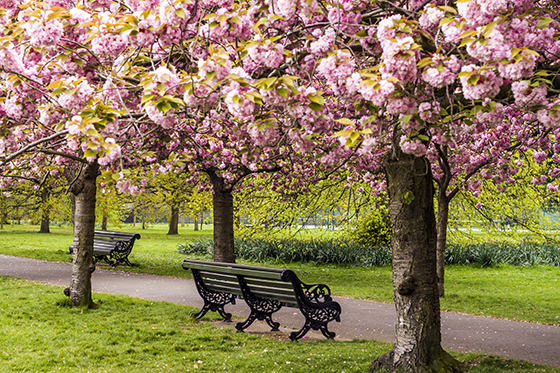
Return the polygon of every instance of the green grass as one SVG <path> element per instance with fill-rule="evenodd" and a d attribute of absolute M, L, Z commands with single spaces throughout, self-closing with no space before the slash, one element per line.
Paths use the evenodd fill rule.
<path fill-rule="evenodd" d="M 560 310 L 557 303 L 560 298 L 560 268 L 547 266 L 529 267 L 504 266 L 485 268 L 455 265 L 446 268 L 446 297 L 441 300 L 441 306 L 443 310 L 555 325 L 560 325 Z M 363 268 L 337 265 L 313 265 L 313 264 L 267 262 L 265 263 L 251 263 L 280 267 L 291 267 L 306 283 L 328 283 L 334 295 L 355 298 L 373 300 L 391 303 L 393 299 L 390 267 Z M 180 229 L 180 236 L 166 236 L 167 227 L 160 225 L 144 230 L 124 227 L 119 230 L 139 232 L 143 237 L 136 243 L 130 258 L 132 262 L 140 264 L 140 266 L 131 268 L 120 266 L 116 269 L 130 272 L 147 273 L 185 278 L 190 278 L 190 271 L 186 271 L 181 268 L 181 263 L 185 256 L 176 252 L 176 247 L 180 244 L 192 239 L 211 236 L 212 231 L 208 229 L 196 232 L 192 231 L 192 227 Z M 38 226 L 10 226 L 0 231 L 0 253 L 38 259 L 66 262 L 71 261 L 66 249 L 72 241 L 71 230 L 67 228 L 53 228 L 51 234 L 37 234 Z"/>
<path fill-rule="evenodd" d="M 295 343 L 289 342 L 286 336 L 259 335 L 251 333 L 237 333 L 229 328 L 218 328 L 211 322 L 197 322 L 187 316 L 196 308 L 181 305 L 108 294 L 94 294 L 94 300 L 101 306 L 95 310 L 70 308 L 61 287 L 48 285 L 0 276 L 0 372 L 232 372 L 236 373 L 255 372 L 365 372 L 372 361 L 390 349 L 390 344 L 373 341 L 357 340 L 353 341 L 305 340 Z M 560 369 L 545 367 L 513 360 L 476 354 L 452 354 L 465 362 L 469 373 L 496 372 L 541 372 L 560 373 Z"/>

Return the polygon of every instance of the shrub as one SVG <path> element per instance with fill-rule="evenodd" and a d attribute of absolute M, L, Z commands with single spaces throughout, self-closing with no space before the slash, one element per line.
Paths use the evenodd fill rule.
<path fill-rule="evenodd" d="M 523 242 L 518 244 L 496 243 L 468 244 L 454 245 L 452 244 L 447 246 L 445 260 L 447 264 L 477 264 L 485 267 L 506 264 L 517 266 L 530 266 L 543 265 L 560 266 L 560 249 L 555 245 L 530 242 Z"/>
<path fill-rule="evenodd" d="M 351 240 L 343 239 L 311 240 L 247 238 L 235 239 L 235 254 L 238 259 L 260 262 L 272 261 L 283 262 L 294 262 L 326 264 L 333 263 L 367 267 L 391 265 L 391 249 L 387 246 L 379 246 L 373 249 Z M 560 266 L 560 249 L 557 245 L 528 242 L 518 244 L 496 243 L 468 244 L 449 244 L 446 249 L 446 264 L 465 265 L 479 265 L 483 267 L 497 266 L 503 264 L 519 266 L 532 266 L 541 265 Z M 203 256 L 209 259 L 213 254 L 213 241 L 208 239 L 202 239 L 178 246 L 179 253 Z"/>
<path fill-rule="evenodd" d="M 250 238 L 235 239 L 235 254 L 238 259 L 262 262 L 268 261 L 314 263 L 325 264 L 335 263 L 362 266 L 385 266 L 391 264 L 391 252 L 387 246 L 373 249 L 350 240 L 340 239 L 318 240 L 276 239 Z M 213 252 L 213 244 L 211 240 L 199 240 L 191 243 L 178 245 L 178 252 L 185 254 L 204 255 L 211 257 Z"/>
<path fill-rule="evenodd" d="M 206 239 L 200 239 L 184 244 L 180 244 L 177 248 L 178 252 L 183 254 L 187 254 L 202 255 L 211 257 L 213 254 L 213 241 Z"/>
<path fill-rule="evenodd" d="M 359 218 L 354 227 L 350 232 L 350 237 L 357 242 L 363 245 L 373 247 L 377 247 L 386 245 L 390 245 L 391 233 L 391 225 L 389 213 L 386 206 L 381 206 L 376 209 L 371 211 Z"/>

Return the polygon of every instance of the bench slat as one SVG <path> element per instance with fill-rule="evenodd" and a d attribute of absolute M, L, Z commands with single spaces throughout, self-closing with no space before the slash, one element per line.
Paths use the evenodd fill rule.
<path fill-rule="evenodd" d="M 328 331 L 328 323 L 335 320 L 340 321 L 341 308 L 339 304 L 331 299 L 329 286 L 322 284 L 306 284 L 301 281 L 294 272 L 288 269 L 282 269 L 241 265 L 229 263 L 208 262 L 187 259 L 182 262 L 182 268 L 192 270 L 197 288 L 205 303 L 203 307 L 195 316 L 200 319 L 210 310 L 218 311 L 226 320 L 231 319 L 231 314 L 225 313 L 224 306 L 230 303 L 235 303 L 235 297 L 244 299 L 251 310 L 249 317 L 243 322 L 236 324 L 236 329 L 242 331 L 251 325 L 256 319 L 265 321 L 274 330 L 278 330 L 280 323 L 272 321 L 272 314 L 279 310 L 282 306 L 298 307 L 305 318 L 305 324 L 299 331 L 290 333 L 290 339 L 295 340 L 302 338 L 307 332 L 311 328 L 321 331 L 326 338 L 334 338 L 335 333 Z"/>
<path fill-rule="evenodd" d="M 208 263 L 210 262 L 203 263 L 185 260 L 183 263 L 183 269 L 192 269 L 204 271 L 208 271 L 225 274 L 237 275 L 241 275 L 249 277 L 254 277 L 266 279 L 280 280 L 283 270 L 281 269 L 261 267 L 247 266 L 233 266 L 227 263 Z"/>
<path fill-rule="evenodd" d="M 135 240 L 141 237 L 138 233 L 117 232 L 113 231 L 95 230 L 94 232 L 93 253 L 95 262 L 102 260 L 106 262 L 114 267 L 119 264 L 126 264 L 132 266 L 133 264 L 128 261 L 128 257 L 133 247 Z M 73 253 L 74 246 L 73 244 L 69 246 L 69 254 Z"/>

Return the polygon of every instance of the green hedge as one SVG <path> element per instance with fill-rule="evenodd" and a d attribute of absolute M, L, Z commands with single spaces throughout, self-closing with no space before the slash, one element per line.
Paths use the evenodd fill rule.
<path fill-rule="evenodd" d="M 235 256 L 240 259 L 261 262 L 269 261 L 294 262 L 326 264 L 334 263 L 368 267 L 377 266 L 387 266 L 391 264 L 391 249 L 385 245 L 377 248 L 366 247 L 351 240 L 339 239 L 317 240 L 273 239 L 244 238 L 235 240 Z M 446 252 L 446 264 L 479 265 L 484 267 L 505 264 L 517 266 L 532 266 L 541 265 L 560 266 L 560 247 L 552 244 L 525 243 L 511 244 L 501 243 L 465 244 L 461 245 L 453 244 L 448 245 Z M 208 259 L 212 258 L 213 244 L 211 240 L 199 240 L 178 246 L 179 253 L 201 255 Z"/>

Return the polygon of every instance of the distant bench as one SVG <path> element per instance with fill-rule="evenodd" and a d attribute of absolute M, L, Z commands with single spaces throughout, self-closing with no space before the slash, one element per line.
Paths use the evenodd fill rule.
<path fill-rule="evenodd" d="M 119 232 L 99 230 L 95 230 L 94 235 L 93 260 L 96 263 L 102 260 L 114 267 L 120 264 L 125 264 L 129 266 L 134 266 L 128 259 L 136 239 L 140 239 L 140 234 L 134 233 Z M 71 255 L 73 251 L 73 245 L 70 245 L 69 252 Z"/>
<path fill-rule="evenodd" d="M 299 331 L 290 333 L 289 338 L 293 341 L 303 337 L 311 329 L 321 331 L 324 336 L 330 339 L 335 338 L 335 333 L 328 330 L 328 322 L 335 320 L 340 322 L 341 307 L 338 302 L 333 301 L 329 287 L 323 284 L 306 284 L 300 281 L 296 274 L 291 270 L 195 260 L 188 259 L 183 261 L 182 266 L 185 270 L 191 269 L 199 293 L 204 300 L 204 304 L 201 310 L 192 315 L 198 319 L 202 318 L 208 311 L 216 311 L 227 321 L 231 321 L 231 314 L 225 312 L 224 306 L 230 303 L 235 305 L 235 298 L 243 298 L 252 311 L 246 320 L 236 324 L 236 329 L 242 331 L 250 326 L 256 319 L 266 321 L 273 331 L 277 331 L 280 324 L 272 320 L 272 314 L 284 306 L 299 308 L 305 318 L 305 323 Z"/>

